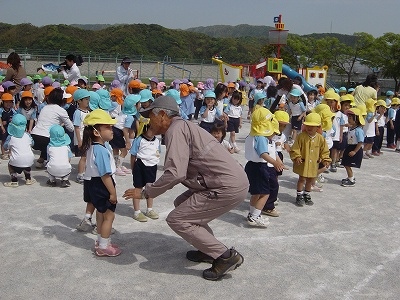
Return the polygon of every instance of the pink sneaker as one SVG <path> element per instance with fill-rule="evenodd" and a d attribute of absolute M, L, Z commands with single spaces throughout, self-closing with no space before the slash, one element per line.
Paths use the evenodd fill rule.
<path fill-rule="evenodd" d="M 114 257 L 120 255 L 122 251 L 120 250 L 122 249 L 112 247 L 112 246 L 113 245 L 109 244 L 106 249 L 102 249 L 98 248 L 95 250 L 95 254 L 100 257 L 106 256 L 109 257 Z"/>
<path fill-rule="evenodd" d="M 96 239 L 95 244 L 95 250 L 99 249 L 99 243 Z M 119 249 L 119 248 L 116 244 L 110 243 L 108 244 L 112 246 L 111 247 Z"/>
<path fill-rule="evenodd" d="M 121 170 L 121 168 L 117 168 L 115 174 L 117 176 L 126 176 L 126 173 Z"/>
<path fill-rule="evenodd" d="M 124 166 L 121 166 L 121 171 L 127 174 L 132 174 L 132 170 L 129 169 Z"/>

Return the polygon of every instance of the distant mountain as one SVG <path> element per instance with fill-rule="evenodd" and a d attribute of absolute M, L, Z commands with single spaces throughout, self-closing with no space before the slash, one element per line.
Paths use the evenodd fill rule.
<path fill-rule="evenodd" d="M 117 26 L 118 24 L 83 24 L 72 24 L 69 26 L 77 27 L 81 29 L 87 30 L 91 30 L 96 31 L 100 30 L 113 26 Z"/>
<path fill-rule="evenodd" d="M 228 25 L 220 25 L 195 27 L 186 29 L 186 31 L 201 33 L 216 38 L 222 38 L 229 37 L 233 38 L 246 37 L 262 37 L 267 38 L 269 30 L 274 29 L 274 27 L 266 26 L 259 26 L 244 24 L 234 26 Z"/>
<path fill-rule="evenodd" d="M 307 37 L 317 39 L 329 37 L 333 37 L 337 38 L 340 42 L 350 46 L 354 46 L 356 41 L 356 36 L 352 35 L 341 34 L 337 33 L 312 33 L 314 34 L 302 35 L 302 37 Z"/>

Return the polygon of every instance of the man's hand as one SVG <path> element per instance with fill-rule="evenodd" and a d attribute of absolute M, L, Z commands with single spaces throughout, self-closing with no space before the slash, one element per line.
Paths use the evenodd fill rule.
<path fill-rule="evenodd" d="M 140 199 L 142 198 L 142 194 L 140 190 L 132 188 L 125 191 L 123 195 L 123 198 L 125 198 L 125 200 L 134 199 Z"/>

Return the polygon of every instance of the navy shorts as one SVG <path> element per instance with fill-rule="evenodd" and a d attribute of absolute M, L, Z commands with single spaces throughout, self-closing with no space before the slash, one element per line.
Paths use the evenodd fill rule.
<path fill-rule="evenodd" d="M 26 172 L 30 172 L 31 171 L 31 167 L 19 167 L 13 166 L 10 164 L 9 163 L 9 168 L 13 170 L 15 173 L 20 174 L 24 171 Z"/>
<path fill-rule="evenodd" d="M 239 133 L 240 118 L 237 118 L 229 117 L 229 119 L 227 123 L 227 132 L 232 132 Z"/>
<path fill-rule="evenodd" d="M 269 167 L 267 163 L 255 162 L 249 161 L 246 163 L 245 170 L 250 184 L 249 189 L 249 193 L 252 195 L 256 195 L 261 194 L 268 195 L 277 193 L 279 186 L 277 178 L 277 173 L 274 167 Z"/>
<path fill-rule="evenodd" d="M 122 149 L 126 147 L 126 144 L 124 138 L 123 131 L 113 126 L 112 128 L 113 132 L 113 139 L 108 143 L 111 145 L 112 149 Z"/>
<path fill-rule="evenodd" d="M 292 116 L 291 119 L 291 123 L 292 129 L 299 130 L 301 130 L 302 122 L 302 120 L 298 120 L 298 117 L 300 116 Z"/>
<path fill-rule="evenodd" d="M 374 142 L 375 137 L 365 137 L 364 140 L 364 144 L 373 144 Z"/>
<path fill-rule="evenodd" d="M 352 158 L 348 154 L 355 149 L 357 145 L 348 145 L 348 147 L 344 150 L 342 159 L 341 164 L 346 167 L 351 167 L 360 168 L 363 157 L 363 150 L 361 147 Z"/>
<path fill-rule="evenodd" d="M 342 151 L 346 149 L 348 145 L 348 132 L 344 132 L 343 135 L 342 142 L 341 142 L 338 150 Z"/>
<path fill-rule="evenodd" d="M 203 122 L 200 122 L 199 126 L 204 129 L 210 133 L 212 128 L 214 127 L 215 122 L 210 123 L 202 121 Z"/>
<path fill-rule="evenodd" d="M 135 188 L 143 188 L 147 183 L 151 183 L 155 182 L 156 178 L 157 169 L 157 165 L 151 166 L 145 166 L 141 159 L 137 159 L 135 162 L 134 167 L 132 172 L 133 174 L 133 184 Z"/>
<path fill-rule="evenodd" d="M 114 212 L 116 208 L 116 204 L 112 204 L 109 200 L 110 196 L 109 192 L 102 181 L 101 177 L 93 177 L 89 180 L 84 180 L 83 198 L 86 203 L 92 203 L 99 213 L 105 213 L 107 209 L 108 209 Z M 114 187 L 116 182 L 112 179 Z"/>

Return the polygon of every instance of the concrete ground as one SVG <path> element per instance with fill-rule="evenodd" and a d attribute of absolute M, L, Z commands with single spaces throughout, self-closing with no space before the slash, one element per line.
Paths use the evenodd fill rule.
<path fill-rule="evenodd" d="M 119 198 L 114 226 L 117 231 L 111 238 L 124 250 L 118 258 L 100 258 L 93 255 L 94 235 L 77 232 L 75 228 L 84 215 L 85 204 L 82 199 L 82 186 L 74 182 L 70 188 L 46 187 L 46 172 L 33 169 L 33 177 L 39 182 L 32 186 L 25 186 L 21 179 L 19 188 L 0 187 L 0 271 L 0 299 L 292 299 L 398 299 L 400 294 L 398 282 L 400 267 L 400 197 L 398 191 L 400 180 L 399 164 L 400 154 L 383 148 L 384 155 L 373 159 L 364 160 L 360 170 L 355 169 L 356 185 L 350 188 L 340 187 L 340 180 L 346 176 L 343 168 L 336 173 L 325 174 L 328 182 L 324 184 L 324 192 L 312 194 L 314 206 L 298 208 L 294 204 L 296 175 L 289 169 L 280 178 L 279 218 L 271 218 L 268 229 L 249 228 L 245 219 L 249 206 L 247 198 L 240 206 L 211 223 L 216 236 L 228 246 L 234 246 L 245 258 L 243 265 L 217 282 L 202 280 L 202 270 L 210 266 L 206 264 L 196 264 L 185 259 L 185 252 L 193 248 L 167 227 L 165 219 L 173 207 L 173 199 L 185 189 L 180 185 L 156 199 L 154 207 L 161 219 L 140 223 L 132 219 L 132 204 L 122 198 L 123 191 L 132 186 L 132 176 L 117 177 L 117 190 Z M 239 146 L 244 149 L 244 140 L 250 129 L 247 119 L 238 136 Z M 0 163 L 0 182 L 9 181 L 6 160 Z M 244 165 L 244 151 L 233 156 Z M 74 169 L 71 179 L 75 179 L 77 161 L 75 157 L 72 161 Z M 292 165 L 286 153 L 285 164 Z"/>

